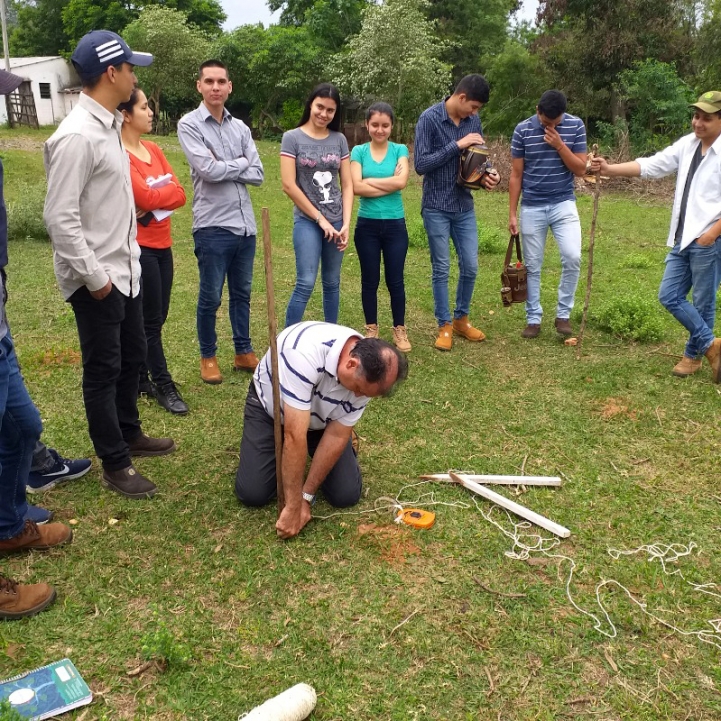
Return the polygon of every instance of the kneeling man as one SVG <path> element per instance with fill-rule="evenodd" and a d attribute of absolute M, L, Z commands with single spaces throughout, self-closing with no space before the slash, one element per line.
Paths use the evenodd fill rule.
<path fill-rule="evenodd" d="M 406 357 L 390 344 L 377 338 L 365 338 L 350 328 L 329 323 L 301 322 L 285 329 L 278 337 L 278 358 L 283 434 L 282 470 L 285 505 L 276 524 L 277 533 L 282 539 L 296 536 L 311 518 L 311 507 L 320 488 L 330 505 L 346 508 L 359 502 L 362 486 L 362 477 L 351 443 L 351 431 L 361 416 L 370 398 L 389 394 L 395 385 L 406 378 L 408 369 Z M 276 495 L 276 475 L 270 350 L 257 367 L 246 400 L 239 466 L 236 475 L 235 492 L 240 501 L 248 506 L 261 506 L 271 501 Z M 305 471 L 308 454 L 312 459 L 307 475 Z"/>

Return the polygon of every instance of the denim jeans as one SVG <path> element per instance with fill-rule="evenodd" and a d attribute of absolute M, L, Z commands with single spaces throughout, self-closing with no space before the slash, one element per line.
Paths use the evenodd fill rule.
<path fill-rule="evenodd" d="M 253 351 L 250 336 L 250 302 L 256 242 L 256 235 L 240 236 L 219 227 L 206 227 L 194 231 L 195 253 L 198 263 L 200 280 L 197 310 L 197 330 L 201 356 L 205 358 L 213 358 L 217 352 L 216 315 L 221 302 L 223 285 L 227 276 L 229 300 L 229 314 L 236 355 Z"/>
<path fill-rule="evenodd" d="M 543 312 L 540 299 L 541 295 L 540 279 L 548 230 L 550 228 L 558 246 L 561 259 L 562 270 L 558 291 L 556 318 L 569 319 L 574 305 L 574 298 L 580 274 L 581 256 L 581 229 L 579 216 L 575 201 L 570 200 L 542 206 L 529 206 L 521 204 L 520 227 L 524 260 L 527 270 L 527 288 L 526 315 L 528 324 L 540 324 Z"/>
<path fill-rule="evenodd" d="M 455 307 L 453 318 L 459 318 L 468 315 L 478 269 L 478 237 L 476 220 L 474 211 L 455 213 L 432 209 L 422 209 L 422 217 L 429 243 L 432 271 L 432 287 L 434 299 L 434 313 L 439 326 L 446 324 L 451 322 L 448 287 L 450 266 L 450 255 L 449 236 L 453 242 L 458 257 L 459 273 Z"/>
<path fill-rule="evenodd" d="M 40 415 L 30 398 L 26 389 L 19 369 L 11 336 L 9 332 L 0 342 L 0 539 L 4 540 L 19 535 L 24 525 L 24 516 L 27 511 L 26 488 L 33 450 L 42 430 Z"/>
<path fill-rule="evenodd" d="M 83 368 L 82 390 L 90 437 L 105 470 L 114 471 L 129 467 L 131 463 L 127 442 L 141 434 L 141 425 L 138 414 L 137 397 L 140 368 L 146 357 L 147 347 L 143 325 L 142 300 L 140 296 L 134 298 L 125 296 L 114 286 L 103 300 L 94 299 L 86 286 L 82 286 L 68 299 L 75 314 L 81 349 Z"/>
<path fill-rule="evenodd" d="M 377 293 L 380 281 L 381 254 L 383 258 L 386 286 L 389 292 L 393 322 L 393 326 L 405 326 L 405 305 L 404 268 L 409 242 L 406 224 L 404 218 L 387 220 L 358 217 L 353 239 L 361 267 L 361 298 L 366 324 L 377 324 Z"/>
<path fill-rule="evenodd" d="M 717 239 L 711 246 L 701 246 L 695 241 L 681 251 L 677 245 L 668 254 L 665 261 L 666 266 L 659 290 L 659 302 L 689 331 L 690 335 L 683 354 L 693 359 L 703 355 L 713 342 L 717 291 L 721 280 L 721 239 Z M 687 301 L 687 295 L 692 288 L 692 302 Z"/>
<path fill-rule="evenodd" d="M 235 494 L 244 505 L 254 507 L 263 506 L 277 497 L 276 461 L 273 419 L 267 413 L 258 398 L 252 379 L 245 406 L 239 465 L 236 473 Z M 329 471 L 319 490 L 330 504 L 340 508 L 355 505 L 360 500 L 362 489 L 362 474 L 350 440 L 339 458 Z M 323 436 L 324 430 L 307 430 L 308 454 L 313 457 Z"/>
<path fill-rule="evenodd" d="M 159 248 L 141 247 L 140 261 L 142 272 L 141 278 L 144 327 L 147 344 L 147 355 L 140 372 L 141 380 L 147 380 L 148 372 L 154 383 L 161 387 L 172 382 L 162 344 L 162 329 L 168 315 L 174 273 L 172 248 Z"/>
<path fill-rule="evenodd" d="M 285 323 L 286 327 L 302 321 L 305 310 L 314 288 L 319 266 L 321 267 L 322 297 L 324 320 L 330 323 L 337 323 L 339 310 L 340 292 L 340 274 L 344 251 L 339 251 L 335 242 L 326 240 L 319 226 L 305 217 L 295 219 L 293 231 L 293 241 L 296 265 L 296 283 L 287 307 Z M 341 229 L 342 221 L 332 224 L 337 231 Z"/>

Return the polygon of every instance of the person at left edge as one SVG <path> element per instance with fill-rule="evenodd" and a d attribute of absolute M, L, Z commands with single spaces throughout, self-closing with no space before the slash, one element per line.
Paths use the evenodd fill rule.
<path fill-rule="evenodd" d="M 134 66 L 149 66 L 153 55 L 133 52 L 118 34 L 100 29 L 84 35 L 70 57 L 84 86 L 76 105 L 44 145 L 44 162 L 49 184 L 43 217 L 52 242 L 56 278 L 63 296 L 72 306 L 77 324 L 83 363 L 83 395 L 90 436 L 103 467 L 102 481 L 106 487 L 126 497 L 137 499 L 153 497 L 157 487 L 134 468 L 130 457 L 164 455 L 176 449 L 171 438 L 150 438 L 142 432 L 137 405 L 139 370 L 147 355 L 140 292 L 140 251 L 136 239 L 135 208 L 127 156 L 121 142 L 122 115 L 115 108 L 129 99 L 136 82 Z"/>
<path fill-rule="evenodd" d="M 193 205 L 193 234 L 200 278 L 197 311 L 197 329 L 201 358 L 201 378 L 205 383 L 218 384 L 223 380 L 217 361 L 216 313 L 220 305 L 223 285 L 227 276 L 230 321 L 235 352 L 233 371 L 253 371 L 258 363 L 250 339 L 250 304 L 257 229 L 247 185 L 260 186 L 264 178 L 264 170 L 249 128 L 240 120 L 233 117 L 224 105 L 233 87 L 226 67 L 222 62 L 212 59 L 201 63 L 196 87 L 203 99 L 198 108 L 182 117 L 178 125 L 178 139 L 190 166 L 194 192 Z"/>

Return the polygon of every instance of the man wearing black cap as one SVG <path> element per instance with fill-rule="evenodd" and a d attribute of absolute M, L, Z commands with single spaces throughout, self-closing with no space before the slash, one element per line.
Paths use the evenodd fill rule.
<path fill-rule="evenodd" d="M 602 157 L 592 161 L 592 170 L 613 177 L 623 176 L 628 177 L 659 178 L 677 172 L 677 178 L 670 230 L 667 243 L 671 249 L 666 258 L 666 265 L 659 291 L 659 302 L 690 332 L 683 358 L 673 369 L 673 374 L 684 378 L 698 371 L 704 355 L 711 365 L 713 382 L 721 384 L 721 339 L 714 336 L 716 296 L 721 279 L 721 170 L 721 91 L 705 92 L 693 105 L 692 133 L 651 157 L 620 164 L 609 164 Z M 692 289 L 692 302 L 686 298 Z"/>
<path fill-rule="evenodd" d="M 146 353 L 140 294 L 140 252 L 136 240 L 135 206 L 129 172 L 129 160 L 120 140 L 122 117 L 115 108 L 129 99 L 136 82 L 134 66 L 149 66 L 153 59 L 151 54 L 133 52 L 121 37 L 111 31 L 91 31 L 81 39 L 71 58 L 84 86 L 78 102 L 44 146 L 44 157 L 49 186 L 43 216 L 52 242 L 56 278 L 64 297 L 72 306 L 76 318 L 83 361 L 83 394 L 90 436 L 103 467 L 102 481 L 108 488 L 130 498 L 152 497 L 157 487 L 133 468 L 131 456 L 161 456 L 176 449 L 170 438 L 150 438 L 142 433 L 137 406 L 138 372 Z"/>

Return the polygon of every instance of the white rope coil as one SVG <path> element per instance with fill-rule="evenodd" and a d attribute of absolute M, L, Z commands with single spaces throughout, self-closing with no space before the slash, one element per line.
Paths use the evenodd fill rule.
<path fill-rule="evenodd" d="M 315 689 L 308 684 L 300 683 L 290 688 L 253 709 L 247 714 L 238 717 L 238 721 L 287 721 L 302 721 L 308 717 L 315 708 L 317 701 L 317 695 Z"/>

